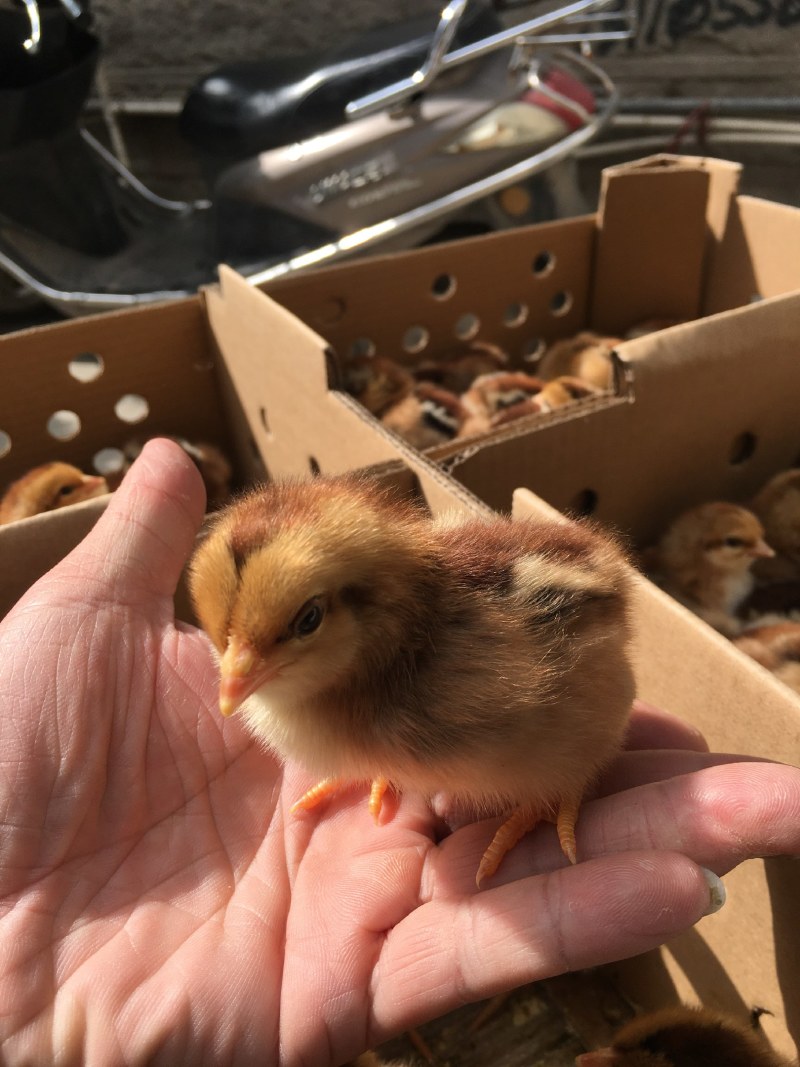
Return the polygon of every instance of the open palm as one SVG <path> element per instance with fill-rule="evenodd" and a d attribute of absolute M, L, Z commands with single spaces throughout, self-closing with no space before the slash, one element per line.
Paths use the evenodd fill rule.
<path fill-rule="evenodd" d="M 171 596 L 201 519 L 203 498 L 198 476 L 180 448 L 160 441 L 149 445 L 96 528 L 76 551 L 32 589 L 0 626 L 3 710 L 0 722 L 0 1041 L 3 1063 L 119 1064 L 336 1064 L 398 1031 L 460 1004 L 533 979 L 642 952 L 684 929 L 708 910 L 709 889 L 698 863 L 722 872 L 748 855 L 800 850 L 800 771 L 755 762 L 737 767 L 708 756 L 692 732 L 645 710 L 634 720 L 633 743 L 639 747 L 673 746 L 687 751 L 628 753 L 581 818 L 581 848 L 588 861 L 566 870 L 550 827 L 541 829 L 514 851 L 489 889 L 477 894 L 473 877 L 492 827 L 475 823 L 447 835 L 422 800 L 404 796 L 384 826 L 373 825 L 362 796 L 345 794 L 317 812 L 291 817 L 289 807 L 310 783 L 299 767 L 282 768 L 240 728 L 216 714 L 216 673 L 205 636 L 174 621 Z M 767 799 L 729 834 L 722 812 L 749 789 Z M 637 790 L 634 821 L 626 788 Z"/>

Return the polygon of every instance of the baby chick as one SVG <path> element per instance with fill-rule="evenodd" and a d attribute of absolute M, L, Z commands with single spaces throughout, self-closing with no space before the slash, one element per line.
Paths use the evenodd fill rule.
<path fill-rule="evenodd" d="M 733 643 L 743 652 L 767 669 L 796 692 L 800 693 L 800 622 L 786 621 L 748 628 L 738 637 L 734 638 Z"/>
<path fill-rule="evenodd" d="M 677 1006 L 663 1009 L 633 1019 L 616 1034 L 610 1047 L 580 1055 L 575 1060 L 577 1067 L 789 1067 L 788 1062 L 771 1051 L 751 1024 L 743 1024 L 728 1016 L 703 1008 Z"/>
<path fill-rule="evenodd" d="M 552 411 L 572 403 L 577 400 L 598 395 L 603 391 L 583 379 L 575 376 L 564 375 L 546 382 L 537 398 L 540 408 L 543 412 Z"/>
<path fill-rule="evenodd" d="M 752 501 L 751 507 L 763 524 L 768 542 L 775 551 L 775 558 L 758 562 L 754 572 L 760 579 L 771 580 L 800 579 L 800 469 L 794 468 L 778 473 L 768 481 Z"/>
<path fill-rule="evenodd" d="M 492 427 L 495 417 L 512 408 L 517 409 L 513 417 L 534 412 L 539 407 L 526 403 L 536 397 L 545 383 L 539 378 L 520 371 L 488 373 L 477 378 L 471 387 L 461 398 L 467 415 L 457 436 L 464 437 L 488 431 Z M 525 405 L 524 410 L 520 410 L 518 405 Z"/>
<path fill-rule="evenodd" d="M 621 341 L 618 337 L 605 336 L 587 329 L 574 336 L 553 343 L 544 354 L 538 364 L 537 371 L 543 378 L 549 379 L 567 375 L 579 377 L 599 389 L 608 390 L 612 384 L 611 350 Z"/>
<path fill-rule="evenodd" d="M 345 366 L 343 372 L 343 383 L 345 390 L 349 393 L 372 414 L 379 417 L 411 393 L 415 383 L 414 378 L 408 370 L 391 358 L 379 356 L 353 357 Z"/>
<path fill-rule="evenodd" d="M 763 528 L 757 518 L 745 508 L 726 502 L 711 502 L 691 509 L 683 513 L 670 525 L 649 557 L 658 573 L 654 576 L 666 590 L 719 631 L 729 636 L 739 632 L 742 623 L 735 617 L 737 608 L 749 595 L 754 585 L 751 567 L 755 560 L 772 556 L 774 551 L 765 541 Z"/>
<path fill-rule="evenodd" d="M 397 433 L 417 449 L 424 450 L 453 440 L 467 415 L 458 397 L 443 388 L 427 382 L 418 382 L 412 392 L 387 410 L 381 419 L 382 424 Z"/>
<path fill-rule="evenodd" d="M 49 511 L 105 494 L 109 491 L 104 477 L 83 474 L 77 467 L 61 462 L 50 462 L 35 468 L 10 485 L 0 501 L 0 525 Z"/>
<path fill-rule="evenodd" d="M 369 808 L 377 820 L 385 790 L 448 794 L 456 804 L 477 813 L 507 816 L 480 862 L 477 883 L 495 871 L 505 853 L 541 819 L 555 818 L 563 852 L 575 862 L 575 823 L 586 786 L 618 751 L 635 690 L 628 658 L 628 572 L 620 551 L 605 536 L 575 523 L 516 521 L 503 517 L 435 522 L 417 506 L 394 499 L 369 482 L 353 476 L 273 484 L 248 494 L 221 512 L 191 565 L 190 588 L 198 619 L 221 657 L 220 710 L 228 716 L 241 707 L 246 724 L 282 758 L 296 760 L 321 781 L 295 805 L 300 810 L 351 784 L 371 783 Z"/>
<path fill-rule="evenodd" d="M 422 363 L 414 370 L 414 375 L 417 380 L 431 381 L 458 395 L 466 392 L 477 378 L 482 375 L 499 371 L 507 368 L 510 362 L 508 354 L 498 346 L 484 341 L 472 340 L 456 353 L 445 353 L 437 362 L 427 361 Z"/>

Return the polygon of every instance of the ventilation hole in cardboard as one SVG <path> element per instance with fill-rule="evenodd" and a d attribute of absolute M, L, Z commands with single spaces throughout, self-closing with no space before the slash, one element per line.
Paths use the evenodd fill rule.
<path fill-rule="evenodd" d="M 533 364 L 538 362 L 544 354 L 546 347 L 546 343 L 540 338 L 534 337 L 526 341 L 522 349 L 522 357 L 525 362 Z"/>
<path fill-rule="evenodd" d="M 124 453 L 120 449 L 112 447 L 107 447 L 99 450 L 93 457 L 93 466 L 95 471 L 99 474 L 105 476 L 113 475 L 122 471 L 126 463 L 126 458 Z"/>
<path fill-rule="evenodd" d="M 349 353 L 351 357 L 365 357 L 374 356 L 376 351 L 375 343 L 369 338 L 365 337 L 361 337 L 354 340 L 350 346 Z"/>
<path fill-rule="evenodd" d="M 412 326 L 404 333 L 402 344 L 404 351 L 410 354 L 414 354 L 422 352 L 428 345 L 430 336 L 428 331 L 425 327 L 419 326 Z"/>
<path fill-rule="evenodd" d="M 532 270 L 535 276 L 539 277 L 543 277 L 550 273 L 555 267 L 556 259 L 553 253 L 546 251 L 539 252 L 532 262 Z"/>
<path fill-rule="evenodd" d="M 263 407 L 259 407 L 259 415 L 261 423 L 263 428 L 267 434 L 271 434 L 271 431 L 268 419 L 266 409 Z"/>
<path fill-rule="evenodd" d="M 315 477 L 321 475 L 321 470 L 320 466 L 318 462 L 314 456 L 309 456 L 309 467 L 311 474 Z"/>
<path fill-rule="evenodd" d="M 47 431 L 55 440 L 66 441 L 73 439 L 81 432 L 81 422 L 79 417 L 75 412 L 68 410 L 58 410 L 51 415 L 47 422 Z"/>
<path fill-rule="evenodd" d="M 89 352 L 82 352 L 71 359 L 68 364 L 68 371 L 72 378 L 82 383 L 91 383 L 101 376 L 104 370 L 104 361 L 99 355 Z"/>
<path fill-rule="evenodd" d="M 729 460 L 732 465 L 738 465 L 744 463 L 752 457 L 756 449 L 757 443 L 757 438 L 752 432 L 746 431 L 737 436 L 732 443 L 729 455 Z"/>
<path fill-rule="evenodd" d="M 580 491 L 573 499 L 568 508 L 570 512 L 579 516 L 588 516 L 594 513 L 596 509 L 598 501 L 598 494 L 593 490 L 588 488 Z"/>
<path fill-rule="evenodd" d="M 145 398 L 137 394 L 125 394 L 114 404 L 114 411 L 117 417 L 122 421 L 129 424 L 135 424 L 144 421 L 150 413 L 149 404 Z"/>
<path fill-rule="evenodd" d="M 466 341 L 475 337 L 480 329 L 480 321 L 476 315 L 472 313 L 464 313 L 456 322 L 454 329 L 455 334 L 458 339 Z"/>
<path fill-rule="evenodd" d="M 505 310 L 503 317 L 503 321 L 506 326 L 510 328 L 518 327 L 524 324 L 528 317 L 529 311 L 528 306 L 523 303 L 511 303 Z"/>
<path fill-rule="evenodd" d="M 572 307 L 573 301 L 572 294 L 566 291 L 559 291 L 552 298 L 550 304 L 550 310 L 553 315 L 558 317 L 566 315 Z"/>
<path fill-rule="evenodd" d="M 346 310 L 346 304 L 344 300 L 340 298 L 330 298 L 320 305 L 316 312 L 316 321 L 323 326 L 333 325 L 341 321 L 345 314 Z"/>
<path fill-rule="evenodd" d="M 10 453 L 12 445 L 12 441 L 10 435 L 4 431 L 0 430 L 0 458 L 3 458 Z"/>
<path fill-rule="evenodd" d="M 456 290 L 457 286 L 456 280 L 454 276 L 448 273 L 442 273 L 435 278 L 431 287 L 431 292 L 434 297 L 439 300 L 444 300 L 453 296 Z"/>

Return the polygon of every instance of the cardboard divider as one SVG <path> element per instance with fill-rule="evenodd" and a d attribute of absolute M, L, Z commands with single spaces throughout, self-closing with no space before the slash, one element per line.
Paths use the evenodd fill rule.
<path fill-rule="evenodd" d="M 796 993 L 800 985 L 800 927 L 796 922 L 796 908 L 800 895 L 800 862 L 782 860 L 751 860 L 724 876 L 729 898 L 724 908 L 649 957 L 613 965 L 609 970 L 633 1002 L 646 1010 L 682 999 L 724 1009 L 745 1018 L 755 1004 L 773 1013 L 760 1020 L 771 1043 L 787 1055 L 796 1055 L 795 1042 L 800 1043 L 800 1007 Z M 791 692 L 744 657 L 732 656 L 728 643 L 640 575 L 634 575 L 633 623 L 634 641 L 632 650 L 638 697 L 676 713 L 702 730 L 712 751 L 740 753 L 797 763 L 800 732 L 800 707 Z M 519 518 L 552 518 L 555 511 L 527 490 L 518 490 L 513 497 L 513 514 Z"/>

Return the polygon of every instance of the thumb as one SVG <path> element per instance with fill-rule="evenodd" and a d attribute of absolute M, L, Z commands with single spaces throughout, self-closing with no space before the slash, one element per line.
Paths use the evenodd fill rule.
<path fill-rule="evenodd" d="M 153 439 L 146 444 L 110 501 L 109 506 L 88 535 L 51 575 L 83 583 L 82 595 L 97 600 L 110 598 L 129 603 L 173 596 L 183 567 L 193 547 L 195 536 L 203 517 L 205 498 L 203 483 L 197 468 L 181 447 L 167 439 Z"/>

